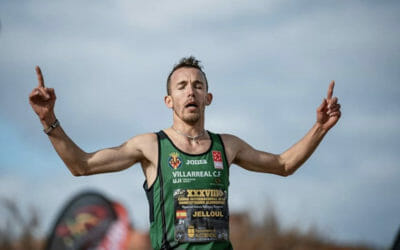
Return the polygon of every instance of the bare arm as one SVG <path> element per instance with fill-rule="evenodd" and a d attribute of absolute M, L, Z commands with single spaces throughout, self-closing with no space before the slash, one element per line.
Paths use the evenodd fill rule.
<path fill-rule="evenodd" d="M 277 174 L 283 176 L 287 176 L 293 173 L 310 157 L 325 135 L 337 122 L 341 115 L 340 106 L 337 102 L 338 100 L 336 97 L 332 98 L 334 84 L 333 80 L 329 87 L 327 97 L 317 109 L 317 120 L 315 124 L 303 138 L 287 150 L 281 154 L 273 154 L 257 150 L 252 147 L 240 139 L 231 135 L 223 135 L 222 137 L 225 143 L 230 146 L 227 149 L 228 160 L 230 163 L 234 163 L 246 169 L 253 171 Z"/>
<path fill-rule="evenodd" d="M 64 162 L 74 176 L 89 175 L 99 173 L 118 171 L 129 167 L 139 161 L 146 160 L 142 149 L 150 144 L 156 139 L 154 135 L 148 134 L 138 136 L 131 139 L 117 147 L 100 150 L 92 153 L 86 153 L 71 140 L 64 131 L 60 125 L 48 134 L 50 140 L 57 153 Z M 44 128 L 48 128 L 56 119 L 54 112 L 54 107 L 56 98 L 54 89 L 45 87 L 43 77 L 40 68 L 36 66 L 36 70 L 39 84 L 31 93 L 29 97 L 30 103 L 33 109 L 38 116 Z"/>

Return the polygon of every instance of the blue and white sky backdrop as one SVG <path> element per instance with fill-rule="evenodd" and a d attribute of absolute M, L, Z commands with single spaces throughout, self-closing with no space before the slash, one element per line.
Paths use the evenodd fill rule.
<path fill-rule="evenodd" d="M 0 132 L 0 197 L 14 199 L 23 207 L 35 206 L 42 217 L 41 231 L 45 233 L 66 201 L 79 191 L 90 188 L 102 191 L 109 197 L 125 204 L 135 225 L 145 231 L 148 227 L 148 206 L 142 187 L 144 179 L 139 164 L 119 173 L 77 178 L 72 176 L 54 151 L 28 101 L 28 94 L 37 84 L 34 66 L 41 65 L 47 86 L 56 88 L 56 114 L 65 130 L 74 141 L 86 151 L 119 145 L 132 136 L 165 128 L 171 125 L 171 111 L 164 106 L 165 80 L 172 66 L 183 56 L 194 55 L 202 61 L 215 100 L 206 112 L 206 128 L 211 131 L 235 134 L 257 148 L 274 153 L 282 152 L 301 138 L 315 122 L 315 111 L 325 94 L 330 80 L 336 80 L 335 94 L 342 105 L 343 116 L 337 126 L 331 130 L 314 154 L 295 174 L 287 178 L 244 171 L 236 166 L 231 167 L 230 211 L 249 211 L 256 221 L 271 206 L 285 226 L 296 225 L 305 231 L 315 227 L 332 239 L 355 242 L 365 241 L 382 246 L 390 246 L 400 224 L 399 114 L 400 78 L 400 2 L 396 1 L 190 1 L 13 1 L 1 0 L 0 5 Z M 5 222 L 4 211 L 0 216 L 0 224 Z"/>

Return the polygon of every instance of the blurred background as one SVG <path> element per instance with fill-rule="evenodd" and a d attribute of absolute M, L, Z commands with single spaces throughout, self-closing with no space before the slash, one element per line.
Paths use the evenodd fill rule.
<path fill-rule="evenodd" d="M 235 134 L 258 149 L 279 154 L 303 137 L 315 122 L 315 111 L 325 96 L 330 80 L 337 81 L 334 92 L 342 106 L 342 119 L 328 134 L 310 159 L 293 175 L 287 178 L 245 171 L 235 165 L 231 167 L 229 204 L 232 214 L 241 214 L 257 227 L 263 224 L 266 214 L 273 214 L 282 233 L 294 229 L 301 234 L 312 232 L 335 244 L 361 245 L 373 248 L 387 248 L 392 244 L 400 224 L 399 180 L 400 76 L 400 29 L 400 1 L 209 1 L 59 1 L 15 1 L 1 0 L 0 8 L 0 228 L 3 233 L 15 225 L 9 211 L 19 210 L 25 224 L 34 218 L 32 226 L 33 237 L 43 240 L 66 201 L 82 189 L 94 188 L 125 205 L 135 229 L 145 232 L 149 229 L 147 201 L 142 186 L 145 178 L 138 164 L 123 172 L 86 177 L 73 177 L 56 154 L 28 102 L 28 95 L 37 84 L 34 66 L 41 65 L 46 86 L 55 88 L 57 98 L 55 112 L 65 131 L 83 149 L 88 152 L 119 145 L 134 135 L 159 130 L 171 126 L 171 112 L 163 103 L 166 79 L 171 68 L 181 57 L 193 55 L 202 61 L 215 100 L 206 112 L 206 129 L 214 132 Z M 15 229 L 13 238 L 21 234 L 21 230 Z"/>

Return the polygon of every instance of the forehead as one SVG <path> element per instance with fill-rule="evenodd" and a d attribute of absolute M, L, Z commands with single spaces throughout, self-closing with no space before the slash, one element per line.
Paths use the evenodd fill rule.
<path fill-rule="evenodd" d="M 178 83 L 184 81 L 200 81 L 204 83 L 206 82 L 205 78 L 203 74 L 199 69 L 192 67 L 182 67 L 173 72 L 170 79 L 171 79 L 171 84 L 176 83 Z"/>

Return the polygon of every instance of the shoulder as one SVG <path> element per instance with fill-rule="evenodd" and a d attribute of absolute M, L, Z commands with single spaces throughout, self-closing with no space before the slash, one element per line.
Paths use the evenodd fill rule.
<path fill-rule="evenodd" d="M 158 146 L 157 137 L 156 133 L 146 133 L 144 134 L 140 134 L 133 137 L 126 141 L 122 146 L 124 151 L 125 151 L 143 164 L 145 162 L 151 162 L 155 164 L 157 159 Z"/>
<path fill-rule="evenodd" d="M 157 137 L 156 133 L 146 133 L 144 134 L 140 134 L 133 137 L 126 141 L 125 145 L 129 148 L 134 148 L 141 151 L 151 148 L 153 148 L 157 146 Z"/>
<path fill-rule="evenodd" d="M 222 139 L 225 146 L 234 147 L 239 145 L 244 142 L 243 140 L 236 136 L 231 134 L 220 134 L 221 139 Z"/>
<path fill-rule="evenodd" d="M 247 145 L 243 140 L 236 136 L 231 134 L 220 134 L 220 136 L 223 142 L 226 154 L 228 159 L 229 165 L 234 162 L 235 159 L 239 151 L 241 151 L 245 145 Z"/>
<path fill-rule="evenodd" d="M 253 149 L 249 144 L 240 138 L 234 135 L 230 134 L 220 134 L 221 137 L 225 146 L 226 151 L 236 157 L 237 154 L 242 151 L 251 150 Z"/>
<path fill-rule="evenodd" d="M 133 137 L 129 140 L 135 140 L 133 141 L 141 142 L 152 143 L 157 142 L 157 134 L 155 133 L 143 133 L 145 134 L 140 134 Z"/>
<path fill-rule="evenodd" d="M 127 141 L 127 142 L 132 143 L 156 143 L 157 141 L 157 137 L 156 133 L 143 133 L 145 134 L 141 134 L 134 136 Z"/>

